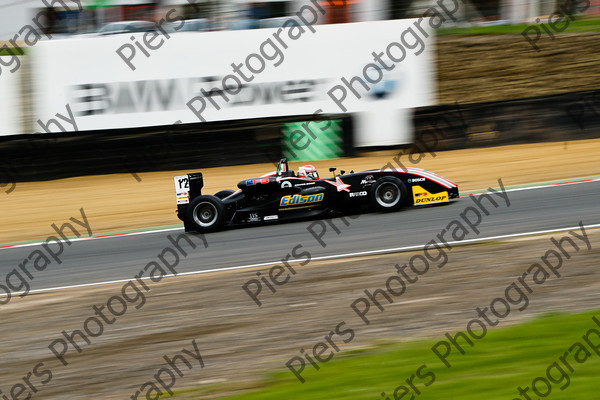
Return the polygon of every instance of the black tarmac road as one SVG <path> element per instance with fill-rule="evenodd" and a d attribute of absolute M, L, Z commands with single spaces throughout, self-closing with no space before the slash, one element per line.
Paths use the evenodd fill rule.
<path fill-rule="evenodd" d="M 176 270 L 180 273 L 279 261 L 293 251 L 294 246 L 303 245 L 297 252 L 307 251 L 314 257 L 383 249 L 422 245 L 434 238 L 455 219 L 469 229 L 468 239 L 554 229 L 577 226 L 581 220 L 584 225 L 600 224 L 600 182 L 577 184 L 508 192 L 509 205 L 497 194 L 490 195 L 497 207 L 481 197 L 464 197 L 450 205 L 422 208 L 408 208 L 396 213 L 386 214 L 378 213 L 364 214 L 343 220 L 337 218 L 329 220 L 311 221 L 236 229 L 206 235 L 207 249 L 198 235 L 185 234 L 182 229 L 131 236 L 74 242 L 69 246 L 64 246 L 60 265 L 54 260 L 42 271 L 35 270 L 29 261 L 29 270 L 34 280 L 27 279 L 33 290 L 134 278 L 149 261 L 157 260 L 157 256 L 166 246 L 173 247 L 167 236 L 175 238 L 184 234 L 198 245 L 194 251 L 183 239 L 179 241 L 188 252 L 188 257 L 182 257 Z M 0 285 L 6 285 L 7 276 L 36 250 L 45 250 L 40 246 L 0 249 Z M 477 214 L 472 210 L 478 210 L 481 220 L 476 227 L 478 234 L 469 226 L 465 218 L 476 224 Z M 480 199 L 489 216 L 476 206 L 474 199 Z M 19 277 L 8 276 L 16 287 Z M 464 219 L 460 216 L 469 206 Z M 447 233 L 445 239 L 452 240 L 451 235 Z"/>

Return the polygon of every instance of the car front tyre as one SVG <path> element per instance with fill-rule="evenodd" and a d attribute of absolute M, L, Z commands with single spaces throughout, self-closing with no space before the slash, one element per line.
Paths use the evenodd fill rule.
<path fill-rule="evenodd" d="M 214 196 L 207 195 L 203 195 L 194 199 L 190 204 L 187 210 L 186 220 L 197 232 L 212 232 L 221 229 L 225 222 L 225 207 L 221 199 Z"/>
<path fill-rule="evenodd" d="M 408 195 L 406 185 L 398 178 L 389 176 L 378 179 L 375 184 L 371 187 L 370 194 L 370 199 L 373 206 L 378 210 L 384 212 L 391 212 L 396 211 L 403 207 L 406 204 Z"/>

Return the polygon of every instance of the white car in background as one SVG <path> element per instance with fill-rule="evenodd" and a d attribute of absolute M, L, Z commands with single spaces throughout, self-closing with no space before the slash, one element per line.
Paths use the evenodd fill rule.
<path fill-rule="evenodd" d="M 122 21 L 109 23 L 100 28 L 95 34 L 102 35 L 125 34 L 132 33 L 136 33 L 156 31 L 160 31 L 159 27 L 154 22 L 141 20 L 139 21 Z M 169 33 L 174 33 L 175 29 L 168 24 L 163 24 L 161 29 Z"/>

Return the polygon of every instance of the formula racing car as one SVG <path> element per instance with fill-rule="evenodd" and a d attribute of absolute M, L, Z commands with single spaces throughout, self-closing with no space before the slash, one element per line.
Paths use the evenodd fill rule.
<path fill-rule="evenodd" d="M 177 217 L 184 222 L 185 231 L 210 232 L 228 226 L 264 223 L 326 217 L 376 210 L 382 212 L 392 212 L 411 205 L 418 206 L 447 203 L 459 197 L 458 186 L 451 181 L 433 173 L 418 168 L 386 169 L 376 169 L 359 172 L 335 174 L 336 167 L 328 169 L 334 174 L 328 178 L 320 178 L 315 168 L 310 165 L 300 167 L 297 174 L 290 170 L 286 159 L 281 159 L 277 171 L 256 178 L 246 179 L 238 183 L 238 191 L 224 190 L 212 195 L 202 194 L 203 176 L 200 172 L 174 177 L 177 203 Z"/>

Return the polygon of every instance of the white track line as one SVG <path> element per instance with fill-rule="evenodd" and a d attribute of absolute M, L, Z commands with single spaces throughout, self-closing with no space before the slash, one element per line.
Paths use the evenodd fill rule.
<path fill-rule="evenodd" d="M 73 242 L 94 240 L 109 239 L 148 234 L 155 233 L 169 232 L 171 231 L 184 230 L 180 227 L 172 228 L 152 230 L 136 232 L 121 233 L 87 237 L 73 238 L 68 238 L 69 241 Z M 35 246 L 39 246 L 47 242 L 39 242 L 11 245 L 0 247 L 0 251 L 3 250 L 19 248 Z"/>
<path fill-rule="evenodd" d="M 176 231 L 180 231 L 184 228 L 168 228 L 166 229 L 150 230 L 146 231 L 112 234 L 114 235 L 104 235 L 81 238 L 69 238 L 68 240 L 73 242 L 80 241 L 84 241 L 119 238 L 140 235 Z M 505 192 L 509 192 L 540 189 L 554 187 L 559 187 L 569 185 L 589 183 L 596 182 L 600 182 L 600 179 L 590 179 L 592 180 L 577 181 L 558 183 L 527 187 L 522 187 L 510 189 L 506 189 Z M 33 242 L 35 243 L 30 243 L 11 245 L 0 247 L 0 251 L 4 250 L 35 246 L 40 246 L 46 242 Z M 462 195 L 460 196 L 463 197 L 476 196 L 484 194 L 488 194 L 490 193 L 487 188 L 485 192 Z M 494 188 L 495 190 L 499 190 L 499 188 Z"/>
<path fill-rule="evenodd" d="M 337 254 L 326 256 L 312 257 L 311 261 L 329 260 L 390 253 L 404 252 L 414 250 L 424 249 L 425 245 L 410 246 L 358 252 Z M 459 241 L 452 241 L 446 243 L 450 245 L 458 245 L 501 239 L 544 234 L 580 229 L 582 227 L 578 226 L 553 229 L 520 233 L 493 236 Z M 273 262 L 269 262 L 211 269 L 187 272 L 180 273 L 176 275 L 172 274 L 164 275 L 163 278 L 169 278 L 177 276 L 184 276 L 227 271 L 260 267 L 280 264 L 280 260 Z M 103 285 L 128 282 L 133 279 L 122 279 L 117 280 L 65 286 L 32 290 L 28 293 L 36 293 L 60 290 Z M 591 225 L 584 225 L 584 229 L 600 228 L 600 224 L 593 224 Z M 291 259 L 287 262 L 305 262 L 305 259 Z M 25 292 L 16 292 L 10 294 L 13 296 L 19 295 Z M 149 277 L 141 277 L 142 281 L 152 279 Z M 1 294 L 0 298 L 7 296 Z"/>
<path fill-rule="evenodd" d="M 581 184 L 600 182 L 600 178 L 596 179 L 592 179 L 580 181 L 563 182 L 534 186 L 528 186 L 520 187 L 509 189 L 505 189 L 504 192 L 512 192 L 530 190 L 541 189 L 555 187 L 560 187 L 572 185 Z M 489 188 L 483 192 L 461 195 L 459 196 L 462 197 L 475 196 L 485 194 L 490 194 Z M 500 191 L 500 188 L 491 188 L 497 191 Z"/>

